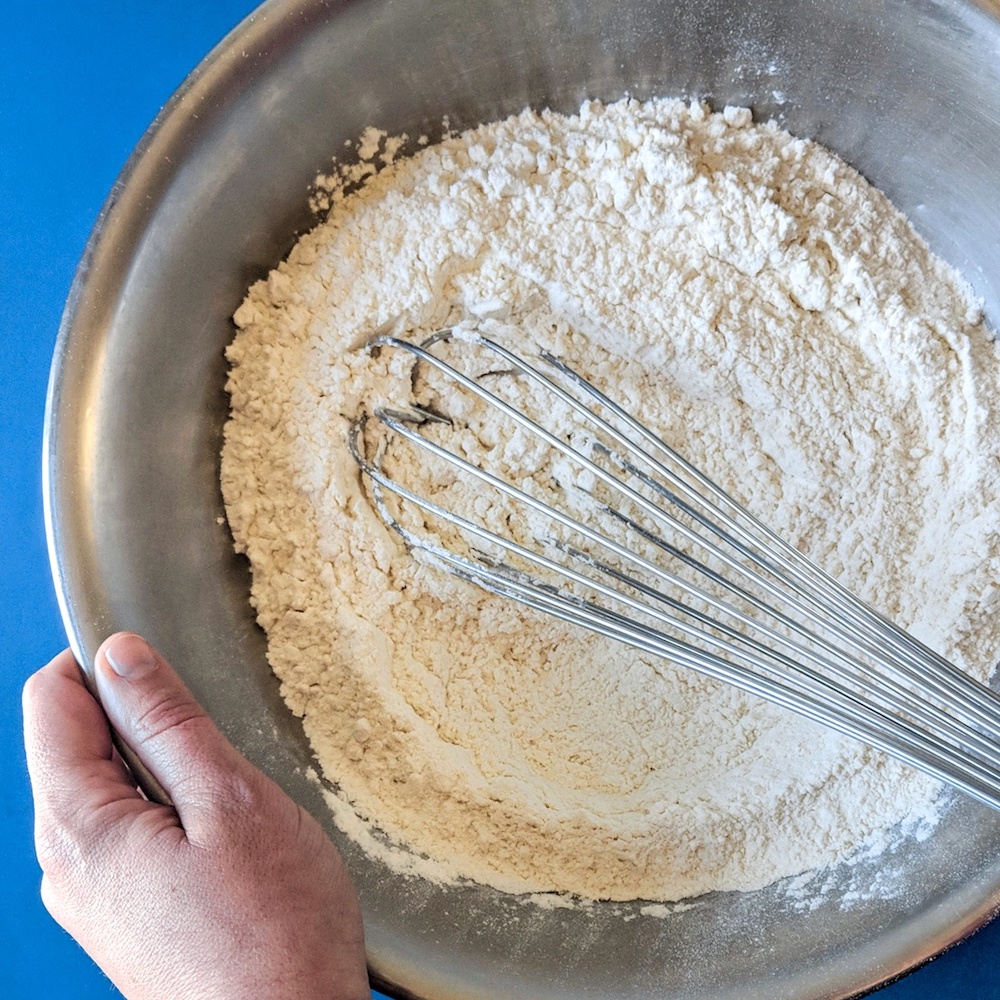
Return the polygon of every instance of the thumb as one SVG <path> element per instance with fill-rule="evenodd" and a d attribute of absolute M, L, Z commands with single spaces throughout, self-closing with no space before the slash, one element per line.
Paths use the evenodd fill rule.
<path fill-rule="evenodd" d="M 160 654 L 140 636 L 128 632 L 115 634 L 103 642 L 96 656 L 95 671 L 96 688 L 108 719 L 120 738 L 169 796 L 186 830 L 197 824 L 200 814 L 209 809 L 217 791 L 234 771 L 242 771 L 244 760 L 220 732 L 173 669 Z"/>

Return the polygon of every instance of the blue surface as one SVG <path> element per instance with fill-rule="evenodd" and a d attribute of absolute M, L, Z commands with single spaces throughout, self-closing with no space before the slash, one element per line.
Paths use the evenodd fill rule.
<path fill-rule="evenodd" d="M 156 112 L 199 59 L 255 6 L 251 0 L 166 0 L 142 5 L 132 0 L 88 0 L 84 1 L 6 4 L 0 40 L 0 245 L 0 525 L 4 579 L 0 609 L 0 698 L 0 831 L 4 869 L 0 933 L 0 997 L 86 1000 L 119 995 L 83 952 L 50 919 L 38 900 L 38 871 L 31 848 L 31 809 L 21 740 L 19 696 L 23 679 L 65 644 L 47 567 L 40 495 L 41 432 L 48 366 L 65 297 L 89 232 L 105 196 L 130 151 Z M 923 1000 L 971 997 L 1000 1000 L 1000 922 L 910 976 L 878 993 L 879 1000 Z"/>

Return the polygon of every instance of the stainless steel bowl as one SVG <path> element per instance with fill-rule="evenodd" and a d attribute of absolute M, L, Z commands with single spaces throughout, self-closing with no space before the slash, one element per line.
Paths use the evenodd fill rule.
<path fill-rule="evenodd" d="M 251 282 L 266 273 L 312 221 L 305 206 L 308 184 L 347 140 L 372 123 L 393 133 L 436 134 L 444 114 L 456 128 L 507 115 L 529 104 L 574 111 L 584 97 L 698 95 L 719 103 L 745 104 L 834 149 L 892 197 L 940 254 L 962 270 L 984 298 L 995 327 L 1000 313 L 1000 8 L 996 0 L 476 0 L 271 0 L 233 32 L 196 70 L 151 128 L 115 186 L 90 242 L 68 303 L 53 365 L 45 449 L 48 531 L 66 627 L 81 662 L 116 628 L 139 629 L 167 654 L 236 745 L 324 820 L 356 879 L 366 916 L 371 968 L 388 992 L 430 998 L 710 998 L 716 1000 L 842 997 L 871 988 L 925 960 L 987 920 L 1000 903 L 1000 818 L 966 801 L 957 802 L 931 837 L 859 868 L 834 872 L 832 888 L 807 912 L 796 906 L 783 885 L 750 894 L 717 893 L 665 918 L 645 916 L 638 905 L 599 905 L 587 910 L 544 910 L 483 887 L 442 888 L 394 874 L 367 857 L 330 824 L 320 793 L 305 775 L 313 761 L 299 724 L 282 706 L 248 602 L 248 568 L 232 551 L 218 487 L 220 432 L 226 411 L 224 347 L 234 332 L 229 318 Z M 850 903 L 852 889 L 884 874 L 891 866 L 901 892 L 875 901 Z"/>

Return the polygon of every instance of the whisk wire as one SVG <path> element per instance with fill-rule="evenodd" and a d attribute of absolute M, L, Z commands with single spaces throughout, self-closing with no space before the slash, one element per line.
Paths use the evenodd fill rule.
<path fill-rule="evenodd" d="M 476 340 L 552 391 L 559 398 L 663 477 L 677 492 L 671 492 L 635 466 L 618 457 L 622 467 L 636 475 L 672 505 L 679 506 L 707 530 L 738 550 L 744 557 L 775 576 L 812 610 L 797 606 L 817 624 L 834 618 L 836 628 L 841 629 L 840 614 L 850 626 L 840 635 L 859 652 L 878 655 L 906 679 L 927 685 L 940 696 L 957 700 L 954 707 L 983 723 L 994 725 L 998 722 L 996 693 L 959 670 L 864 603 L 767 526 L 622 407 L 560 359 L 543 350 L 539 356 L 651 446 L 664 455 L 714 500 L 709 517 L 679 499 L 682 494 L 702 505 L 706 499 L 685 480 L 575 398 L 510 351 L 484 336 Z M 758 577 L 755 581 L 783 600 L 788 596 Z M 735 561 L 724 560 L 731 568 L 745 575 L 746 568 Z M 767 548 L 760 553 L 761 537 Z M 995 709 L 984 708 L 984 700 Z"/>
<path fill-rule="evenodd" d="M 995 693 L 957 668 L 863 602 L 747 510 L 720 487 L 613 400 L 559 358 L 543 350 L 538 356 L 616 417 L 655 450 L 663 454 L 713 499 L 712 513 L 732 535 L 747 544 L 742 554 L 757 561 L 755 546 L 764 543 L 773 557 L 789 575 L 788 584 L 822 613 L 829 611 L 819 600 L 820 595 L 839 609 L 854 629 L 873 640 L 877 649 L 894 658 L 904 656 L 906 676 L 932 686 L 941 696 L 958 698 L 964 709 L 985 723 L 996 723 L 996 715 L 983 711 L 981 700 L 995 701 Z M 678 491 L 672 494 L 648 476 L 645 481 L 671 503 L 678 504 L 678 493 L 704 500 L 690 484 L 662 464 L 554 384 L 548 383 L 561 399 L 573 406 L 586 420 L 592 420 L 632 453 L 654 468 Z M 544 376 L 501 346 L 482 336 L 479 340 L 525 372 L 544 380 Z M 698 518 L 705 528 L 718 535 L 718 526 Z M 810 592 L 810 585 L 819 588 L 819 596 Z M 769 565 L 769 560 L 757 562 L 763 568 Z M 909 661 L 910 655 L 919 658 L 915 664 Z M 684 510 L 696 517 L 690 508 Z"/>
<path fill-rule="evenodd" d="M 412 549 L 464 580 L 568 622 L 732 684 L 876 747 L 1000 809 L 1000 699 L 987 687 L 973 680 L 873 610 L 762 523 L 684 458 L 562 360 L 542 351 L 541 359 L 632 432 L 629 436 L 516 354 L 482 335 L 461 338 L 492 352 L 561 401 L 594 430 L 586 446 L 619 470 L 616 474 L 429 350 L 432 343 L 449 338 L 446 330 L 420 345 L 394 337 L 378 337 L 370 346 L 402 349 L 434 368 L 583 469 L 619 497 L 767 595 L 767 600 L 589 491 L 597 512 L 612 519 L 763 617 L 756 617 L 600 531 L 432 441 L 411 424 L 417 413 L 378 407 L 373 415 L 388 431 L 632 567 L 628 572 L 585 550 L 554 537 L 541 543 L 562 553 L 559 561 L 447 509 L 400 484 L 381 469 L 384 441 L 373 461 L 366 456 L 364 417 L 353 426 L 348 443 L 369 481 L 378 512 Z M 470 559 L 403 526 L 388 507 L 383 489 L 488 546 L 535 567 L 561 583 L 553 585 L 482 552 Z M 657 623 L 657 627 L 564 589 L 567 583 Z M 640 578 L 640 573 L 687 594 L 692 603 L 680 600 Z M 622 477 L 629 477 L 681 515 L 673 514 Z M 636 442 L 637 437 L 676 468 L 671 468 Z M 573 568 L 567 560 L 597 572 L 601 579 Z M 444 419 L 424 412 L 418 419 Z M 686 639 L 659 630 L 664 625 Z M 614 440 L 621 453 L 604 444 Z M 708 538 L 681 518 L 701 527 Z"/>
<path fill-rule="evenodd" d="M 393 337 L 378 338 L 372 345 L 402 348 L 429 364 L 582 467 L 659 522 L 670 527 L 776 599 L 786 603 L 816 625 L 833 629 L 841 640 L 863 656 L 873 656 L 904 681 L 924 685 L 937 696 L 953 701 L 954 710 L 981 724 L 996 725 L 1000 717 L 990 702 L 994 693 L 934 655 L 935 663 L 946 663 L 948 670 L 925 668 L 919 657 L 927 655 L 922 648 L 914 657 L 913 640 L 899 638 L 899 631 L 772 531 L 687 460 L 567 364 L 546 351 L 539 354 L 543 360 L 606 409 L 643 440 L 663 454 L 717 502 L 712 506 L 683 476 L 658 461 L 618 429 L 518 355 L 488 337 L 478 335 L 467 339 L 497 355 L 511 368 L 521 372 L 664 478 L 676 492 L 667 490 L 645 473 L 643 478 L 662 498 L 675 505 L 682 494 L 691 502 L 681 508 L 707 530 L 752 563 L 778 580 L 781 587 L 694 531 L 531 418 L 420 345 Z M 599 446 L 621 464 L 625 461 L 604 446 Z M 430 339 L 431 344 L 446 338 L 446 331 Z M 733 583 L 722 578 L 721 585 L 733 591 Z M 709 514 L 698 512 L 698 505 L 707 509 Z"/>
<path fill-rule="evenodd" d="M 971 756 L 952 751 L 911 728 L 891 714 L 873 708 L 845 688 L 820 675 L 805 672 L 804 676 L 822 689 L 817 697 L 810 683 L 801 690 L 749 670 L 591 602 L 565 596 L 510 569 L 468 560 L 413 534 L 395 521 L 379 492 L 376 501 L 383 516 L 411 547 L 465 581 L 568 622 L 741 688 L 848 735 L 857 737 L 935 776 L 945 778 L 980 800 L 992 803 L 1000 796 L 1000 781 Z M 362 467 L 378 486 L 385 486 L 428 512 L 444 518 L 489 542 L 495 543 L 542 566 L 560 568 L 548 559 L 400 487 L 362 459 Z M 747 663 L 767 670 L 768 659 L 802 673 L 800 665 L 758 645 L 765 658 L 747 657 Z M 595 589 L 645 611 L 641 605 L 595 583 Z M 562 567 L 567 579 L 592 581 Z M 680 628 L 684 624 L 672 619 L 663 619 Z"/>

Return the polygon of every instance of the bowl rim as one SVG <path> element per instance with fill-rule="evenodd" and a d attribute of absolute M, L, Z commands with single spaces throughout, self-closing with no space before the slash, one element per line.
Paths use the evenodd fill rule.
<path fill-rule="evenodd" d="M 94 308 L 92 300 L 95 281 L 106 280 L 107 260 L 116 245 L 115 227 L 121 223 L 141 226 L 142 215 L 135 204 L 135 188 L 153 184 L 153 202 L 161 198 L 176 167 L 165 165 L 165 155 L 183 135 L 199 128 L 183 110 L 189 102 L 202 100 L 204 95 L 238 86 L 240 68 L 247 51 L 265 54 L 279 50 L 285 17 L 297 17 L 301 27 L 355 5 L 351 0 L 266 0 L 224 36 L 189 73 L 154 118 L 126 160 L 98 214 L 73 277 L 59 325 L 47 386 L 42 443 L 42 498 L 48 557 L 59 609 L 71 649 L 86 675 L 92 682 L 92 657 L 95 651 L 86 640 L 78 598 L 86 586 L 86 574 L 70 567 L 63 510 L 65 500 L 60 470 L 63 393 L 65 382 L 71 378 L 81 327 L 93 329 L 93 320 L 84 315 Z M 863 997 L 901 978 L 957 944 L 993 919 L 1000 910 L 1000 895 L 998 891 L 951 928 L 949 935 L 938 935 L 929 949 L 922 949 L 907 967 L 849 996 Z M 933 0 L 943 5 L 966 11 L 975 10 L 1000 23 L 1000 0 Z M 417 995 L 382 975 L 377 959 L 371 970 L 373 986 L 401 1000 Z M 140 784 L 154 797 L 159 793 L 154 778 L 126 746 L 123 751 Z"/>

